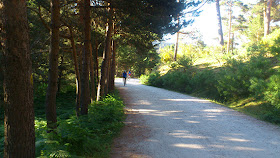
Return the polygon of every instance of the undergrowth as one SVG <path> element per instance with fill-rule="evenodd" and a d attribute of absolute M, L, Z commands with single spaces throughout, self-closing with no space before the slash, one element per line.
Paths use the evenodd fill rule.
<path fill-rule="evenodd" d="M 259 119 L 278 124 L 280 124 L 280 108 L 280 74 L 277 69 L 278 63 L 278 57 L 271 58 L 261 54 L 255 54 L 245 61 L 241 59 L 233 58 L 228 58 L 224 65 L 218 68 L 208 67 L 199 68 L 198 66 L 190 66 L 180 65 L 180 63 L 174 63 L 178 65 L 169 65 L 170 69 L 167 73 L 163 73 L 156 71 L 148 75 L 141 76 L 142 82 L 148 85 L 164 88 L 188 94 L 213 100 L 234 109 L 255 117 Z M 249 102 L 243 103 L 249 99 Z"/>
<path fill-rule="evenodd" d="M 56 134 L 52 134 L 46 133 L 46 120 L 36 120 L 36 134 L 37 138 L 36 145 L 36 150 L 37 156 L 58 157 L 95 157 L 97 158 L 108 157 L 110 152 L 110 147 L 113 139 L 119 132 L 123 125 L 124 114 L 122 101 L 117 97 L 113 95 L 112 96 L 108 95 L 103 101 L 95 102 L 89 105 L 89 110 L 88 115 L 76 117 L 76 116 L 73 110 L 71 116 L 70 114 L 68 119 L 60 119 L 59 124 L 57 129 Z"/>
<path fill-rule="evenodd" d="M 47 157 L 45 158 L 54 157 L 58 158 L 69 157 L 85 157 L 102 158 L 109 157 L 111 144 L 113 139 L 119 132 L 123 126 L 124 114 L 124 106 L 116 91 L 114 94 L 109 95 L 101 101 L 90 104 L 89 107 L 88 115 L 77 117 L 75 113 L 75 92 L 73 87 L 67 90 L 58 94 L 59 96 L 57 100 L 57 114 L 58 126 L 55 132 L 47 133 L 47 125 L 44 112 L 44 102 L 45 96 L 35 92 L 34 100 L 35 112 L 36 157 Z M 4 127 L 2 123 L 0 127 L 1 134 L 0 135 L 1 141 L 4 142 Z M 0 155 L 3 155 L 3 143 L 1 143 L 0 150 Z M 45 88 L 42 86 L 38 88 Z"/>

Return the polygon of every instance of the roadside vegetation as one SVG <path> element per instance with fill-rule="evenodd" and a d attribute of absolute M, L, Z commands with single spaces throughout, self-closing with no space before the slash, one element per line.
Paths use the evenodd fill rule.
<path fill-rule="evenodd" d="M 91 103 L 89 106 L 89 110 L 88 115 L 85 115 L 77 117 L 74 109 L 75 103 L 75 87 L 68 86 L 64 86 L 59 94 L 59 97 L 57 101 L 57 112 L 58 126 L 55 132 L 48 133 L 47 123 L 45 113 L 45 98 L 44 93 L 40 93 L 42 90 L 40 86 L 35 92 L 34 100 L 35 106 L 35 127 L 36 143 L 35 141 L 36 149 L 36 157 L 93 157 L 104 158 L 109 157 L 112 142 L 114 137 L 117 136 L 123 126 L 123 121 L 125 117 L 124 112 L 124 106 L 122 101 L 119 96 L 117 91 L 109 95 L 101 101 Z M 2 123 L 0 130 L 1 130 L 1 141 L 4 141 L 4 127 Z M 0 155 L 2 155 L 4 145 L 5 144 L 1 143 L 0 150 Z M 2 113 L 1 117 L 3 117 Z"/>
<path fill-rule="evenodd" d="M 220 51 L 224 48 L 202 47 L 198 45 L 193 45 L 181 44 L 180 50 L 184 50 L 178 53 L 177 61 L 173 61 L 172 55 L 174 50 L 172 46 L 167 46 L 159 50 L 161 58 L 161 62 L 154 68 L 152 73 L 140 77 L 142 83 L 154 86 L 168 89 L 208 99 L 212 100 L 234 109 L 263 120 L 273 123 L 280 124 L 280 89 L 279 54 L 278 42 L 280 39 L 280 30 L 277 29 L 260 42 L 256 44 L 249 43 L 229 54 L 224 51 Z M 215 51 L 208 51 L 210 50 L 217 50 Z"/>
<path fill-rule="evenodd" d="M 73 0 L 69 1 L 53 0 L 0 0 L 0 106 L 0 122 L 0 157 L 25 157 L 29 158 L 40 157 L 94 157 L 98 158 L 109 157 L 111 143 L 114 136 L 116 136 L 123 125 L 124 113 L 123 103 L 115 92 L 114 82 L 115 76 L 125 70 L 132 70 L 134 77 L 155 66 L 157 54 L 154 47 L 153 42 L 161 39 L 163 34 L 177 32 L 179 28 L 187 26 L 198 13 L 200 1 L 176 1 L 162 0 L 158 1 L 150 0 L 143 1 L 135 0 L 130 1 L 122 0 L 118 1 L 96 0 Z M 182 16 L 185 9 L 193 9 L 198 8 L 188 13 L 189 19 L 181 19 L 181 23 L 177 24 L 177 19 Z"/>

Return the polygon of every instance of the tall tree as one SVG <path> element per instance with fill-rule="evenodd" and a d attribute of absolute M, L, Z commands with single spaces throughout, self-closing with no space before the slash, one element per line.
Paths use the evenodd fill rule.
<path fill-rule="evenodd" d="M 227 48 L 227 52 L 228 54 L 230 50 L 231 40 L 231 35 L 232 21 L 232 10 L 233 4 L 232 0 L 230 0 L 228 3 L 228 8 L 229 6 L 228 11 L 228 20 L 229 18 L 228 25 L 228 39 Z"/>
<path fill-rule="evenodd" d="M 223 47 L 224 43 L 223 35 L 222 24 L 221 15 L 220 10 L 220 6 L 219 1 L 221 0 L 215 0 L 216 2 L 216 10 L 217 14 L 218 26 L 219 42 L 221 46 L 222 45 Z"/>
<path fill-rule="evenodd" d="M 96 100 L 96 76 L 94 66 L 94 57 L 92 53 L 93 53 L 92 48 L 92 43 L 90 46 L 90 79 L 91 83 L 90 87 L 91 91 L 91 100 L 94 101 Z"/>
<path fill-rule="evenodd" d="M 177 59 L 178 46 L 179 42 L 178 44 L 179 38 L 179 29 L 178 32 L 176 34 L 176 41 L 174 51 L 174 61 L 178 60 Z M 177 24 L 178 22 L 177 27 L 179 28 L 180 21 L 180 17 L 178 13 L 177 18 Z M 177 0 L 177 3 L 179 3 L 179 0 Z"/>
<path fill-rule="evenodd" d="M 101 74 L 100 81 L 98 87 L 97 100 L 100 100 L 101 97 L 105 97 L 107 95 L 108 91 L 108 86 L 109 66 L 109 62 L 111 55 L 110 56 L 111 51 L 112 39 L 113 23 L 112 18 L 112 9 L 110 5 L 110 3 L 108 3 L 108 9 L 109 17 L 107 21 L 106 31 L 105 44 L 103 54 L 103 59 L 101 69 Z"/>
<path fill-rule="evenodd" d="M 82 115 L 86 115 L 88 112 L 88 106 L 90 103 L 90 97 L 89 78 L 89 71 L 90 59 L 89 61 L 91 46 L 91 32 L 90 25 L 91 27 L 90 14 L 90 0 L 84 0 L 84 14 L 83 18 L 84 26 L 84 47 L 82 57 L 82 63 L 81 82 L 81 98 L 80 102 L 81 108 L 81 113 Z"/>
<path fill-rule="evenodd" d="M 33 98 L 32 71 L 31 66 L 28 25 L 27 14 L 27 6 L 25 0 L 3 0 L 4 8 L 4 12 L 3 12 L 5 48 L 4 55 L 4 92 L 5 96 L 4 101 L 4 107 L 5 111 L 4 118 L 5 126 L 4 157 L 24 157 L 35 158 L 35 138 L 34 121 Z"/>
<path fill-rule="evenodd" d="M 268 35 L 270 30 L 271 14 L 272 0 L 267 0 L 267 5 L 265 5 L 264 14 L 264 36 Z"/>
<path fill-rule="evenodd" d="M 72 30 L 71 26 L 68 26 L 70 34 L 70 39 L 69 39 L 71 43 L 72 51 L 73 60 L 75 72 L 76 82 L 76 115 L 79 116 L 80 112 L 80 104 L 81 88 L 81 84 L 80 73 L 78 64 L 77 53 L 75 41 L 74 37 L 73 28 Z"/>
<path fill-rule="evenodd" d="M 117 51 L 116 50 L 117 45 L 117 41 L 118 40 L 114 39 L 111 41 L 113 42 L 112 45 L 112 53 L 111 66 L 111 70 L 109 75 L 110 79 L 109 82 L 110 80 L 109 85 L 109 92 L 113 92 L 114 90 L 114 83 L 116 71 L 116 55 Z M 114 25 L 114 34 L 116 34 L 116 25 Z"/>
<path fill-rule="evenodd" d="M 46 113 L 47 125 L 50 131 L 56 128 L 57 127 L 56 122 L 57 124 L 56 105 L 56 97 L 58 86 L 57 87 L 58 77 L 58 67 L 59 47 L 59 38 L 60 18 L 60 4 L 59 0 L 52 0 L 50 5 L 51 7 L 51 41 L 49 59 L 49 69 L 48 82 L 48 86 L 46 96 Z"/>

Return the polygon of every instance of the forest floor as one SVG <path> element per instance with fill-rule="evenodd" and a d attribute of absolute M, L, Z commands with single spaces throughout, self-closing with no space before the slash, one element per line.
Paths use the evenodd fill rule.
<path fill-rule="evenodd" d="M 112 148 L 111 157 L 114 158 L 207 158 L 235 157 L 242 158 L 247 158 L 251 157 L 256 158 L 270 158 L 279 157 L 280 151 L 280 127 L 256 119 L 220 105 L 212 103 L 209 101 L 170 91 L 162 89 L 139 84 L 138 79 L 130 79 L 124 87 L 122 83 L 122 79 L 116 79 L 116 85 L 125 104 L 127 117 L 125 121 L 125 125 L 119 137 L 115 139 Z"/>

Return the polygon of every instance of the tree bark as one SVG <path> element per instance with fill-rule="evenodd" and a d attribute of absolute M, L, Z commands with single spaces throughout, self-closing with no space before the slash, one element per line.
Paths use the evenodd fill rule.
<path fill-rule="evenodd" d="M 223 34 L 222 27 L 222 23 L 220 11 L 220 7 L 219 0 L 216 0 L 216 8 L 218 23 L 218 27 L 219 41 L 220 45 L 223 46 L 224 44 Z"/>
<path fill-rule="evenodd" d="M 84 48 L 82 56 L 82 64 L 81 83 L 81 98 L 80 102 L 81 108 L 81 113 L 82 115 L 86 115 L 88 112 L 88 106 L 90 103 L 90 97 L 89 78 L 89 66 L 90 48 L 91 41 L 90 20 L 90 0 L 84 0 Z"/>
<path fill-rule="evenodd" d="M 90 53 L 90 72 L 91 88 L 91 100 L 94 101 L 96 100 L 96 78 L 94 66 L 94 61 L 92 53 L 92 45 L 90 45 L 91 50 Z"/>
<path fill-rule="evenodd" d="M 272 0 L 267 0 L 267 5 L 264 11 L 264 36 L 268 35 L 270 31 L 270 24 L 271 18 L 271 14 Z"/>
<path fill-rule="evenodd" d="M 177 61 L 177 57 L 178 47 L 179 42 L 178 44 L 179 40 L 179 30 L 178 31 L 176 34 L 176 41 L 174 51 L 174 59 L 173 57 L 174 61 Z M 180 22 L 180 17 L 178 13 L 177 18 L 178 18 L 177 22 L 178 26 L 177 27 L 179 28 Z M 177 3 L 179 3 L 179 0 L 177 0 Z"/>
<path fill-rule="evenodd" d="M 34 120 L 33 97 L 33 85 L 30 51 L 29 40 L 29 32 L 27 16 L 27 6 L 25 0 L 4 0 L 3 3 L 4 42 L 5 46 L 3 63 L 4 73 L 4 123 L 5 129 L 4 134 L 5 138 L 4 143 L 4 157 L 9 158 L 22 157 L 35 158 L 35 137 Z"/>
<path fill-rule="evenodd" d="M 58 66 L 59 46 L 59 37 L 60 17 L 60 7 L 59 0 L 52 0 L 51 3 L 51 45 L 49 59 L 49 66 L 48 85 L 46 97 L 46 113 L 47 125 L 50 131 L 51 131 L 57 127 L 56 122 L 57 124 L 56 105 L 56 97 L 57 91 L 58 85 L 57 87 L 58 77 Z"/>
<path fill-rule="evenodd" d="M 94 69 L 96 82 L 96 86 L 98 85 L 99 79 L 99 69 L 98 54 L 98 44 L 99 46 L 97 39 L 95 39 L 94 44 L 95 47 L 94 48 L 93 54 L 94 64 Z"/>
<path fill-rule="evenodd" d="M 57 95 L 59 98 L 59 95 L 61 87 L 61 82 L 63 75 L 63 71 L 64 67 L 63 69 L 64 59 L 64 54 L 63 52 L 60 58 L 60 63 L 58 67 L 59 72 L 58 75 L 58 82 Z"/>
<path fill-rule="evenodd" d="M 177 61 L 177 57 L 178 47 L 179 42 L 178 44 L 179 40 L 179 29 L 178 32 L 176 34 L 176 41 L 174 51 L 174 61 Z M 179 26 L 179 22 L 180 24 L 179 18 L 179 14 L 178 17 L 178 28 Z"/>
<path fill-rule="evenodd" d="M 110 84 L 109 88 L 110 86 L 109 92 L 113 92 L 115 89 L 115 84 L 114 80 L 115 82 L 116 67 L 116 42 L 115 40 L 111 41 L 113 42 L 112 47 L 112 61 L 111 65 L 110 80 Z"/>
<path fill-rule="evenodd" d="M 71 36 L 70 40 L 72 48 L 72 53 L 74 64 L 76 80 L 76 115 L 79 116 L 80 112 L 80 100 L 81 88 L 80 75 L 79 66 L 77 58 L 76 43 L 75 45 L 74 35 L 72 30 L 73 29 L 69 27 L 70 35 Z"/>
<path fill-rule="evenodd" d="M 107 95 L 108 91 L 108 80 L 109 64 L 111 49 L 112 32 L 113 28 L 112 17 L 110 14 L 106 28 L 106 33 L 105 46 L 103 54 L 103 59 L 101 69 L 101 76 L 100 81 L 98 87 L 97 101 L 98 99 L 99 101 L 101 97 L 105 97 Z M 109 6 L 108 11 L 110 13 L 111 13 L 111 9 Z"/>
<path fill-rule="evenodd" d="M 233 3 L 232 5 L 232 0 L 229 2 L 229 24 L 228 37 L 227 52 L 228 54 L 230 50 L 231 40 L 231 32 L 232 18 L 232 7 Z"/>

